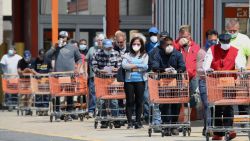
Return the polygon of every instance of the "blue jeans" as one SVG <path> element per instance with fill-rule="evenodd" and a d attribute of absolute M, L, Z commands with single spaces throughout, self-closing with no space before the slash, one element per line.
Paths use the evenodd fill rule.
<path fill-rule="evenodd" d="M 96 95 L 95 90 L 94 77 L 88 79 L 89 93 L 89 101 L 88 105 L 89 103 L 88 107 L 88 111 L 93 113 L 95 111 L 96 105 Z"/>
<path fill-rule="evenodd" d="M 149 118 L 149 98 L 148 85 L 148 81 L 145 81 L 145 88 L 143 102 L 144 102 L 143 107 L 143 111 L 144 109 L 143 114 L 146 120 L 147 119 Z"/>
<path fill-rule="evenodd" d="M 207 118 L 211 117 L 210 108 L 209 110 L 208 100 L 206 86 L 206 80 L 204 79 L 200 79 L 199 82 L 199 88 L 201 100 L 202 101 L 205 113 L 204 116 L 204 127 L 205 129 L 207 125 L 210 125 L 211 121 Z"/>
<path fill-rule="evenodd" d="M 153 113 L 152 122 L 153 125 L 157 125 L 161 124 L 162 120 L 161 122 L 161 112 L 159 106 L 159 104 L 154 104 L 154 105 L 153 109 L 154 107 L 153 111 L 152 115 Z"/>
<path fill-rule="evenodd" d="M 197 100 L 196 102 L 197 98 L 195 94 L 197 94 L 196 91 L 196 90 L 199 86 L 198 87 L 199 83 L 198 85 L 199 81 L 198 83 L 198 77 L 195 77 L 190 80 L 189 88 L 190 92 L 189 90 L 190 94 L 190 107 L 192 108 L 196 106 L 197 102 Z"/>
<path fill-rule="evenodd" d="M 111 115 L 114 116 L 118 116 L 119 112 L 118 100 L 100 100 L 99 99 L 100 105 L 97 106 L 102 106 L 97 108 L 102 111 L 98 111 L 102 114 L 99 116 L 103 116 L 105 117 L 107 116 L 107 112 L 106 109 L 111 109 Z"/>

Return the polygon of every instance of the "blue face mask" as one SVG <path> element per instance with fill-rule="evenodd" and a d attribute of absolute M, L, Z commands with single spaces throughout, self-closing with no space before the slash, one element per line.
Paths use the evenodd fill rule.
<path fill-rule="evenodd" d="M 8 55 L 10 56 L 14 55 L 14 50 L 10 50 L 12 49 L 8 50 Z"/>
<path fill-rule="evenodd" d="M 206 43 L 205 48 L 208 49 L 212 46 L 217 44 L 219 42 L 216 40 L 207 40 Z"/>

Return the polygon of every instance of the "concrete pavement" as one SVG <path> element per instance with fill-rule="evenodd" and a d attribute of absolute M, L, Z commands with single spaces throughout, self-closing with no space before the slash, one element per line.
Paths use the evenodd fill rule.
<path fill-rule="evenodd" d="M 153 133 L 151 138 L 148 137 L 148 127 L 145 125 L 143 129 L 135 130 L 136 129 L 127 130 L 125 126 L 119 129 L 94 129 L 94 124 L 93 119 L 86 120 L 86 118 L 83 122 L 79 121 L 65 122 L 64 121 L 49 123 L 49 117 L 29 116 L 17 116 L 16 112 L 4 112 L 0 111 L 0 129 L 5 129 L 8 131 L 16 131 L 18 135 L 18 133 L 22 133 L 31 134 L 33 138 L 41 138 L 41 136 L 54 137 L 60 137 L 65 138 L 78 140 L 99 141 L 108 141 L 112 140 L 117 141 L 154 141 L 152 140 L 163 141 L 167 140 L 170 141 L 204 141 L 205 139 L 201 134 L 202 129 L 201 125 L 202 121 L 194 122 L 192 125 L 192 132 L 190 137 L 183 137 L 181 133 L 180 136 L 163 137 L 163 139 L 159 133 Z M 245 136 L 239 136 L 233 141 L 248 141 L 248 138 Z M 56 141 L 56 139 L 51 138 L 51 141 Z M 1 133 L 2 136 L 5 133 Z"/>

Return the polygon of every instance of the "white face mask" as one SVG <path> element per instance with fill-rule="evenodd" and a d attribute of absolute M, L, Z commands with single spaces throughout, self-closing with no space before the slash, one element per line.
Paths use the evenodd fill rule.
<path fill-rule="evenodd" d="M 156 43 L 158 40 L 157 36 L 151 36 L 150 38 L 151 42 Z"/>
<path fill-rule="evenodd" d="M 230 48 L 230 44 L 222 44 L 221 42 L 221 48 L 224 50 L 228 50 Z"/>
<path fill-rule="evenodd" d="M 63 41 L 63 38 L 59 38 L 58 45 L 60 47 L 62 47 L 66 45 L 66 42 Z"/>
<path fill-rule="evenodd" d="M 79 49 L 82 50 L 84 50 L 88 47 L 85 45 L 79 45 Z"/>
<path fill-rule="evenodd" d="M 139 51 L 141 47 L 140 45 L 133 45 L 132 47 L 135 52 Z"/>
<path fill-rule="evenodd" d="M 173 50 L 174 49 L 172 45 L 168 45 L 165 49 L 166 54 L 170 54 Z"/>

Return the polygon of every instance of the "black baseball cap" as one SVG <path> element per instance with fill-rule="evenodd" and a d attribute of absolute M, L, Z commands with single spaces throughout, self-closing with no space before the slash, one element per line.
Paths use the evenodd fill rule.
<path fill-rule="evenodd" d="M 231 35 L 227 34 L 220 34 L 219 36 L 219 40 L 220 42 L 225 44 L 229 44 L 231 39 Z"/>

